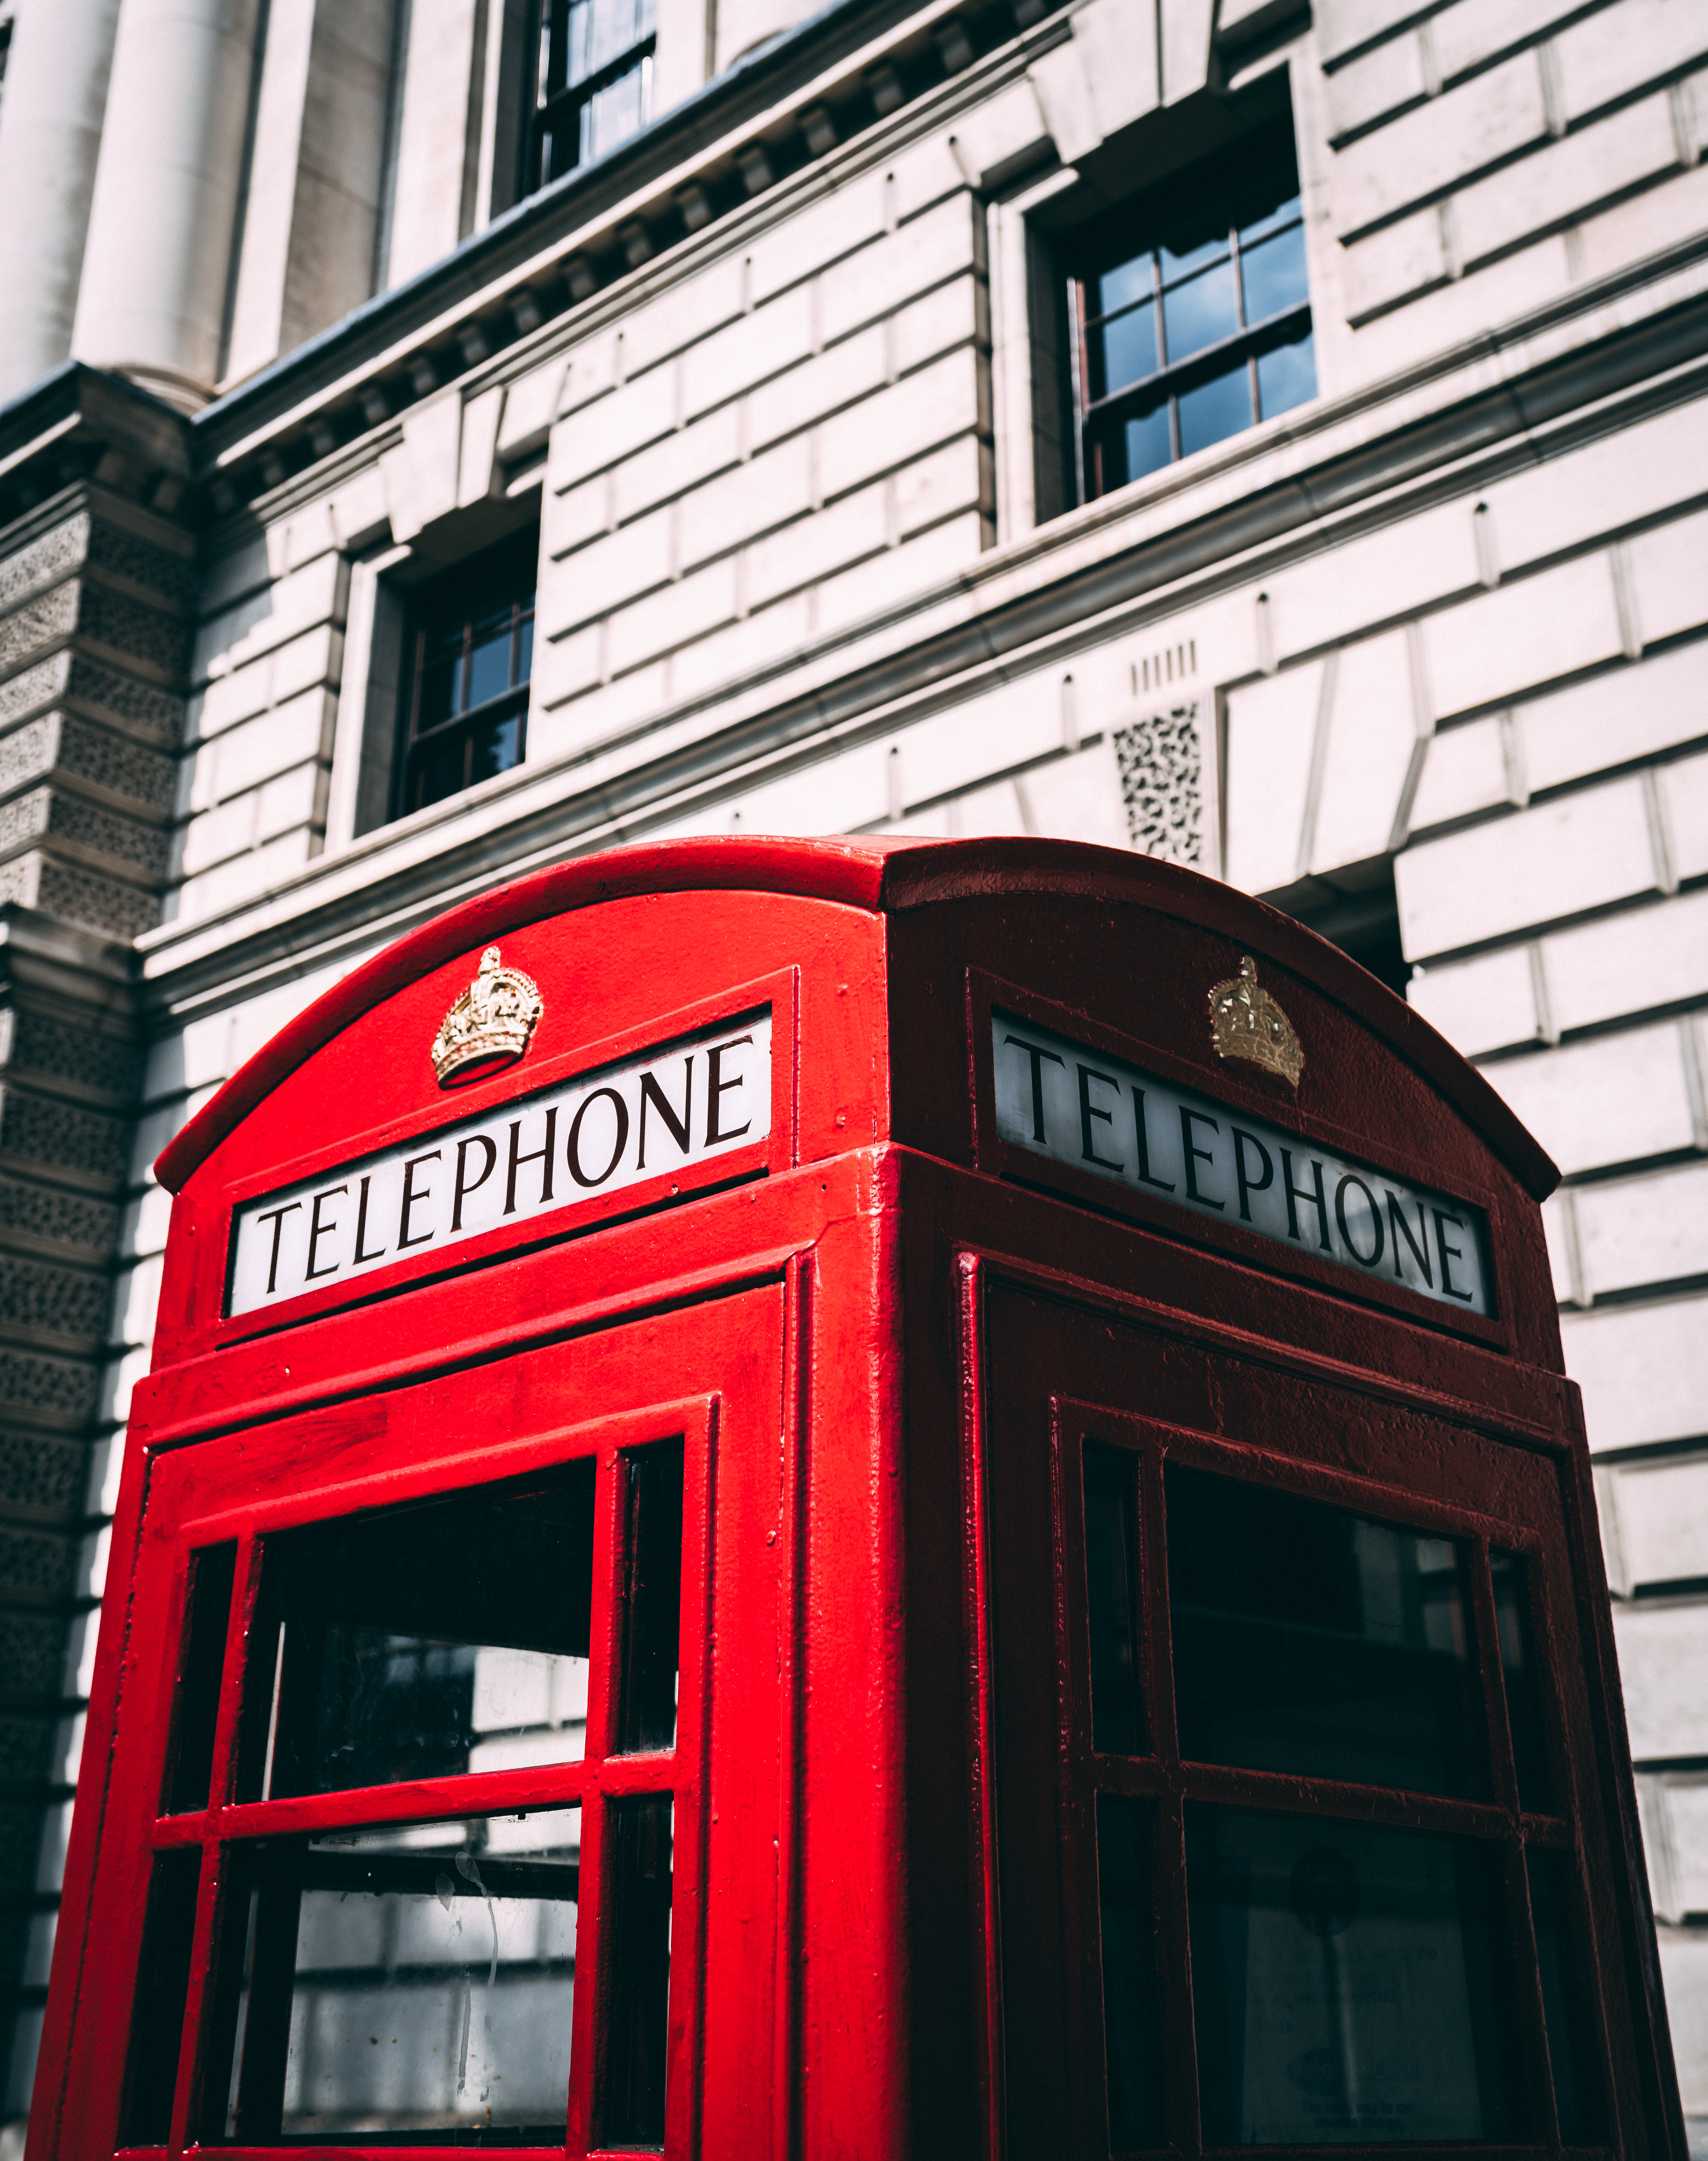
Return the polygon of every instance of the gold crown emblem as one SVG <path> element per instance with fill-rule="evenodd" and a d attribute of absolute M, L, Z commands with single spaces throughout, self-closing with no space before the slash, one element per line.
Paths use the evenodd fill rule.
<path fill-rule="evenodd" d="M 543 1009 L 543 999 L 534 982 L 520 971 L 503 966 L 497 945 L 484 950 L 475 980 L 456 1000 L 445 1017 L 431 1048 L 431 1057 L 440 1086 L 466 1085 L 518 1060 L 523 1054 Z"/>
<path fill-rule="evenodd" d="M 1239 977 L 1217 983 L 1210 992 L 1210 1012 L 1215 1049 L 1222 1060 L 1238 1056 L 1280 1075 L 1296 1091 L 1304 1065 L 1304 1055 L 1296 1032 L 1278 1002 L 1258 983 L 1256 963 L 1249 956 L 1242 957 Z"/>

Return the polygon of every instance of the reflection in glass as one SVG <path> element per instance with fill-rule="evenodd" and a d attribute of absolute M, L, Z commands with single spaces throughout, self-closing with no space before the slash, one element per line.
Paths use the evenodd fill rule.
<path fill-rule="evenodd" d="M 561 1809 L 513 1816 L 273 1840 L 236 1851 L 223 1987 L 216 2012 L 220 2075 L 210 2083 L 223 2109 L 208 2135 L 241 2143 L 357 2138 L 377 2143 L 480 2138 L 561 2145 L 565 2135 L 579 1889 L 581 1810 Z"/>
<path fill-rule="evenodd" d="M 1467 1616 L 1467 1558 L 1461 1545 L 1273 1489 L 1171 1463 L 1166 1467 L 1167 1546 L 1180 1753 L 1183 1758 L 1481 1799 L 1488 1791 L 1486 1742 Z"/>
<path fill-rule="evenodd" d="M 1187 282 L 1164 292 L 1163 301 L 1164 331 L 1169 363 L 1174 365 L 1206 346 L 1233 335 L 1239 327 L 1232 264 L 1226 261 Z"/>
<path fill-rule="evenodd" d="M 201 1854 L 200 1847 L 175 1849 L 156 1855 L 151 1865 L 127 2067 L 121 2142 L 128 2146 L 164 2145 L 169 2137 L 181 2034 L 188 1995 Z"/>
<path fill-rule="evenodd" d="M 247 1797 L 315 1793 L 483 1769 L 578 1760 L 585 1751 L 595 1466 L 588 1458 L 521 1481 L 454 1493 L 419 1503 L 336 1519 L 271 1536 L 263 1548 L 262 1612 L 251 1661 L 242 1781 Z"/>
<path fill-rule="evenodd" d="M 1261 417 L 1267 419 L 1310 400 L 1316 395 L 1313 336 L 1308 331 L 1302 337 L 1260 355 L 1257 362 Z"/>
<path fill-rule="evenodd" d="M 207 1804 L 225 1650 L 232 1598 L 237 1547 L 234 1541 L 195 1552 L 191 1557 L 174 1704 L 165 1806 L 170 1814 L 201 1809 Z"/>
<path fill-rule="evenodd" d="M 600 2102 L 601 2144 L 661 2147 L 664 2134 L 671 1924 L 673 1810 L 671 1796 L 647 1794 L 614 1801 L 609 1810 L 612 1984 L 603 2091 Z"/>
<path fill-rule="evenodd" d="M 1098 1872 L 1110 2146 L 1116 2152 L 1162 2143 L 1159 2008 L 1153 1872 L 1154 1810 L 1146 1803 L 1106 1793 L 1096 1799 Z"/>
<path fill-rule="evenodd" d="M 1526 1856 L 1545 2026 L 1562 2141 L 1566 2143 L 1591 2143 L 1602 2138 L 1604 2127 L 1595 2014 L 1587 1983 L 1593 1965 L 1579 1955 L 1570 1919 L 1575 1902 L 1574 1862 L 1569 1852 L 1532 1847 Z"/>
<path fill-rule="evenodd" d="M 1490 1562 L 1509 1726 L 1520 1805 L 1526 1810 L 1549 1813 L 1556 1805 L 1548 1759 L 1539 1668 L 1535 1649 L 1526 1565 L 1517 1554 L 1492 1549 Z"/>
<path fill-rule="evenodd" d="M 1309 298 L 1303 226 L 1295 227 L 1242 251 L 1242 268 L 1246 323 L 1254 325 L 1302 304 Z"/>
<path fill-rule="evenodd" d="M 1137 1568 L 1135 1461 L 1128 1453 L 1088 1445 L 1085 1450 L 1084 1488 L 1093 1748 L 1103 1753 L 1137 1754 L 1145 1745 L 1137 1657 L 1136 1606 Z"/>
<path fill-rule="evenodd" d="M 1242 359 L 1224 372 L 1180 395 L 1178 401 L 1180 455 L 1185 457 L 1251 426 L 1252 419 L 1247 364 Z"/>
<path fill-rule="evenodd" d="M 1165 402 L 1148 412 L 1127 419 L 1118 440 L 1124 453 L 1125 471 L 1107 482 L 1110 487 L 1142 476 L 1168 464 L 1173 457 L 1169 406 Z"/>
<path fill-rule="evenodd" d="M 1153 290 L 1152 258 L 1149 250 L 1103 273 L 1093 282 L 1094 310 L 1099 314 L 1109 314 L 1142 298 L 1148 298 Z"/>
<path fill-rule="evenodd" d="M 630 1453 L 622 1459 L 627 1513 L 625 1540 L 627 1576 L 624 1602 L 625 1647 L 617 1745 L 622 1752 L 670 1748 L 675 1742 L 680 1651 L 683 1541 L 684 1455 L 680 1445 Z"/>
<path fill-rule="evenodd" d="M 1300 1816 L 1207 1809 L 1188 1804 L 1186 1820 L 1190 1951 L 1205 2145 L 1497 2140 L 1524 2134 L 1497 1849 L 1465 1841 Z"/>
<path fill-rule="evenodd" d="M 1154 372 L 1158 366 L 1153 305 L 1148 303 L 1091 330 L 1088 338 L 1091 398 L 1099 398 Z"/>
<path fill-rule="evenodd" d="M 1243 247 L 1284 225 L 1298 219 L 1301 215 L 1302 198 L 1295 189 L 1273 207 L 1260 216 L 1247 218 L 1240 227 L 1240 240 Z M 1290 172 L 1288 185 L 1291 185 Z M 1273 195 L 1273 187 L 1268 192 Z"/>

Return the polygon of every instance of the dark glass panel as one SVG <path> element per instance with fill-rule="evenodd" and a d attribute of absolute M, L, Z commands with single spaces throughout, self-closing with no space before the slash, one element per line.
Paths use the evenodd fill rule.
<path fill-rule="evenodd" d="M 1089 285 L 1094 314 L 1106 315 L 1142 299 L 1149 299 L 1153 290 L 1153 257 L 1148 250 L 1102 272 Z"/>
<path fill-rule="evenodd" d="M 1242 358 L 1221 374 L 1179 395 L 1178 404 L 1180 455 L 1185 457 L 1252 425 L 1252 418 L 1247 364 Z"/>
<path fill-rule="evenodd" d="M 199 1551 L 192 1555 L 174 1705 L 173 1736 L 165 1805 L 170 1814 L 197 1810 L 207 1805 L 225 1649 L 231 1612 L 237 1547 L 232 1542 Z"/>
<path fill-rule="evenodd" d="M 1188 1804 L 1186 1820 L 1190 1953 L 1205 2145 L 1429 2143 L 1522 2138 L 1525 2129 L 1498 1849 L 1473 1841 L 1297 1816 L 1207 1809 Z"/>
<path fill-rule="evenodd" d="M 523 716 L 514 713 L 500 720 L 487 722 L 476 730 L 471 739 L 467 784 L 471 785 L 511 769 L 519 762 Z"/>
<path fill-rule="evenodd" d="M 1257 362 L 1261 417 L 1268 419 L 1304 403 L 1316 396 L 1313 336 L 1308 331 L 1301 338 L 1260 355 Z"/>
<path fill-rule="evenodd" d="M 531 613 L 524 617 L 519 627 L 515 679 L 518 685 L 526 684 L 531 678 L 531 664 L 534 638 L 534 620 Z"/>
<path fill-rule="evenodd" d="M 1160 2002 L 1153 1887 L 1154 1811 L 1149 1804 L 1125 1797 L 1101 1794 L 1096 1803 L 1100 1917 L 1110 2143 L 1113 2153 L 1161 2145 L 1164 2137 L 1161 2088 Z"/>
<path fill-rule="evenodd" d="M 1084 1487 L 1093 1747 L 1101 1753 L 1136 1754 L 1146 1746 L 1137 1656 L 1136 1601 L 1138 1563 L 1135 1461 L 1128 1453 L 1087 1445 L 1085 1451 Z"/>
<path fill-rule="evenodd" d="M 1172 242 L 1166 242 L 1159 249 L 1161 278 L 1167 285 L 1229 255 L 1230 245 L 1228 223 L 1218 216 L 1216 205 L 1210 205 L 1196 232 L 1178 232 Z M 1215 228 L 1205 233 L 1201 227 L 1205 222 Z"/>
<path fill-rule="evenodd" d="M 1155 372 L 1158 364 L 1153 304 L 1147 303 L 1091 331 L 1087 343 L 1091 378 L 1090 393 L 1093 399 L 1100 398 Z"/>
<path fill-rule="evenodd" d="M 624 1665 L 617 1746 L 624 1752 L 673 1747 L 676 1736 L 683 1546 L 684 1457 L 680 1447 L 644 1450 L 625 1457 L 627 1569 Z"/>
<path fill-rule="evenodd" d="M 273 1794 L 320 1792 L 475 1771 L 575 1760 L 583 1753 L 591 1601 L 594 1467 L 589 1459 L 503 1486 L 473 1489 L 404 1507 L 336 1519 L 270 1537 L 263 1560 L 263 1614 L 273 1649 L 252 1663 L 246 1783 Z M 277 1702 L 263 1751 L 261 1705 Z"/>
<path fill-rule="evenodd" d="M 581 1810 L 568 1807 L 508 1816 L 270 1841 L 235 1851 L 228 1912 L 231 1987 L 216 2023 L 218 2054 L 209 2084 L 209 2138 L 247 2144 L 281 2141 L 562 2144 L 565 2137 L 579 1893 Z"/>
<path fill-rule="evenodd" d="M 470 656 L 467 705 L 474 708 L 503 695 L 512 687 L 513 627 L 508 616 L 501 627 L 486 633 L 476 627 Z"/>
<path fill-rule="evenodd" d="M 460 641 L 454 654 L 428 659 L 421 673 L 419 702 L 415 723 L 418 734 L 425 732 L 462 710 L 466 701 L 462 695 L 462 661 Z"/>
<path fill-rule="evenodd" d="M 414 761 L 414 784 L 410 808 L 419 808 L 442 800 L 468 785 L 467 775 L 470 761 L 470 740 L 465 731 L 446 732 L 419 748 Z"/>
<path fill-rule="evenodd" d="M 1238 328 L 1233 268 L 1230 261 L 1226 261 L 1163 294 L 1164 330 L 1168 363 L 1174 365 L 1211 345 L 1233 335 Z"/>
<path fill-rule="evenodd" d="M 644 1795 L 613 1801 L 609 1807 L 611 1992 L 599 2143 L 607 2146 L 663 2147 L 664 2132 L 672 1881 L 672 1800 L 669 1795 Z"/>
<path fill-rule="evenodd" d="M 151 1867 L 129 2044 L 121 2143 L 131 2147 L 164 2145 L 169 2138 L 180 2041 L 187 2004 L 201 1851 L 198 1846 L 157 1854 Z"/>
<path fill-rule="evenodd" d="M 1183 1758 L 1482 1799 L 1488 1792 L 1486 1742 L 1467 1614 L 1467 1557 L 1458 1544 L 1244 1481 L 1231 1480 L 1175 1463 L 1166 1467 L 1167 1541 L 1179 1744 Z"/>
<path fill-rule="evenodd" d="M 1289 164 L 1283 186 L 1291 186 L 1292 191 L 1274 206 L 1258 215 L 1247 208 L 1246 221 L 1240 226 L 1240 237 L 1242 247 L 1273 232 L 1300 215 L 1301 201 Z M 1268 193 L 1274 192 L 1273 185 Z"/>
<path fill-rule="evenodd" d="M 1573 1919 L 1576 1902 L 1575 1864 L 1568 1852 L 1531 1847 L 1527 1854 L 1529 1893 L 1553 2081 L 1563 2143 L 1597 2143 L 1605 2134 L 1600 2047 L 1589 1985 L 1593 1963 L 1580 1955 Z"/>
<path fill-rule="evenodd" d="M 1529 1811 L 1552 1812 L 1556 1806 L 1547 1747 L 1541 1677 L 1534 1643 L 1526 1563 L 1515 1554 L 1492 1549 L 1490 1559 L 1507 1705 L 1520 1805 Z"/>
<path fill-rule="evenodd" d="M 1173 456 L 1169 404 L 1165 401 L 1147 412 L 1125 419 L 1104 435 L 1104 466 L 1102 487 L 1105 492 L 1167 466 Z"/>
<path fill-rule="evenodd" d="M 1309 297 L 1303 227 L 1297 226 L 1242 250 L 1241 264 L 1246 322 L 1252 326 L 1304 304 Z"/>

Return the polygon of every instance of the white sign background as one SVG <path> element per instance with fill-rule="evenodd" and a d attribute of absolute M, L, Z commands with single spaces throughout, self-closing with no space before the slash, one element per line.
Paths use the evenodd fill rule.
<path fill-rule="evenodd" d="M 992 1014 L 997 1129 L 1003 1141 L 1221 1221 L 1240 1224 L 1279 1243 L 1333 1261 L 1365 1278 L 1383 1277 L 1445 1305 L 1487 1316 L 1492 1308 L 1486 1269 L 1486 1227 L 1481 1211 L 1325 1152 L 1320 1145 L 998 1012 Z"/>
<path fill-rule="evenodd" d="M 229 1314 L 241 1315 L 336 1281 L 380 1274 L 407 1255 L 461 1242 L 500 1226 L 550 1215 L 596 1194 L 611 1193 L 750 1145 L 770 1134 L 772 1016 L 769 1008 L 747 1018 L 435 1130 L 243 1204 L 235 1211 Z"/>

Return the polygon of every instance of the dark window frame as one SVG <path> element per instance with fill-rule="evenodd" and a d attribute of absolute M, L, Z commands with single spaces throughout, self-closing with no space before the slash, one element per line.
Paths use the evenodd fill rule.
<path fill-rule="evenodd" d="M 465 790 L 480 778 L 492 778 L 525 763 L 538 582 L 538 532 L 531 527 L 419 586 L 409 595 L 392 817 L 398 819 Z M 504 690 L 475 704 L 456 702 L 469 691 L 477 627 L 507 582 L 511 584 L 508 678 Z M 442 659 L 452 625 L 460 633 L 461 648 L 456 664 L 460 686 L 449 714 L 423 724 L 422 707 L 430 657 Z M 487 774 L 473 773 L 477 738 L 514 719 L 514 751 Z M 460 741 L 462 752 L 461 780 L 428 794 L 429 765 Z"/>
<path fill-rule="evenodd" d="M 644 70 L 640 88 L 642 112 L 637 133 L 651 118 L 650 71 L 657 45 L 655 0 L 635 0 L 638 18 L 653 18 L 653 25 L 600 65 L 575 76 L 571 55 L 575 39 L 575 17 L 584 10 L 589 19 L 599 0 L 534 0 L 529 19 L 527 124 L 523 133 L 518 199 L 533 195 L 601 154 L 586 145 L 586 118 L 599 97 L 634 73 Z M 574 143 L 573 154 L 563 154 L 565 144 Z"/>

